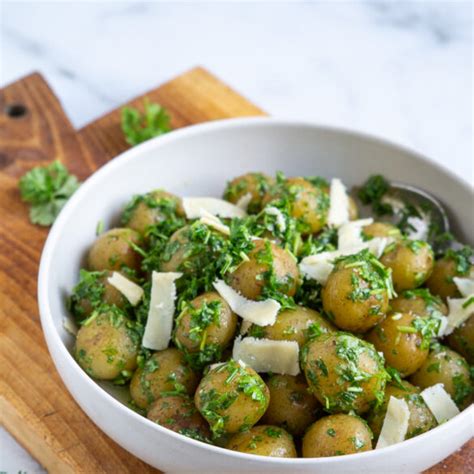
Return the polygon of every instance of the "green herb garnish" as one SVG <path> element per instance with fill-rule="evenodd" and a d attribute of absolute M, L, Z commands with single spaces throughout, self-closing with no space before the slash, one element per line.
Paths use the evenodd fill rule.
<path fill-rule="evenodd" d="M 377 215 L 393 215 L 394 213 L 392 206 L 390 204 L 382 202 L 382 199 L 389 189 L 390 185 L 382 175 L 374 175 L 370 177 L 358 192 L 358 196 L 362 203 L 366 205 L 372 204 L 372 211 Z"/>
<path fill-rule="evenodd" d="M 122 109 L 121 122 L 122 130 L 125 136 L 127 143 L 133 146 L 160 135 L 171 131 L 170 118 L 166 110 L 158 104 L 151 103 L 145 98 L 143 106 L 144 114 L 132 107 L 125 107 Z"/>
<path fill-rule="evenodd" d="M 70 174 L 64 165 L 57 160 L 48 165 L 40 167 L 35 167 L 24 175 L 19 182 L 19 187 L 23 201 L 30 203 L 30 211 L 29 216 L 32 223 L 44 226 L 48 226 L 52 224 L 67 201 L 80 185 L 76 177 Z"/>

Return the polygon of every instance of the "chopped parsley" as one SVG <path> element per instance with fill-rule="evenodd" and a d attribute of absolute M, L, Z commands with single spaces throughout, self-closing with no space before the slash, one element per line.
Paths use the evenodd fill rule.
<path fill-rule="evenodd" d="M 374 175 L 369 177 L 365 184 L 358 190 L 358 196 L 362 203 L 366 205 L 371 205 L 373 212 L 377 215 L 391 215 L 395 214 L 391 205 L 382 201 L 382 199 L 389 189 L 390 185 L 382 175 Z"/>
<path fill-rule="evenodd" d="M 468 275 L 471 269 L 472 265 L 471 260 L 473 256 L 473 250 L 470 246 L 465 246 L 458 250 L 448 249 L 445 253 L 445 258 L 451 260 L 455 263 L 455 270 L 457 275 Z"/>
<path fill-rule="evenodd" d="M 453 376 L 452 380 L 454 388 L 454 395 L 453 400 L 458 406 L 462 406 L 466 400 L 468 400 L 474 390 L 472 385 L 467 377 L 464 374 L 460 373 Z"/>
<path fill-rule="evenodd" d="M 373 296 L 378 300 L 382 300 L 382 296 L 385 292 L 389 298 L 393 297 L 394 293 L 391 275 L 391 270 L 385 267 L 367 248 L 358 253 L 347 256 L 343 256 L 335 260 L 336 268 L 352 269 L 351 281 L 353 289 L 347 296 L 351 301 L 355 302 L 366 301 Z"/>
<path fill-rule="evenodd" d="M 386 372 L 387 372 L 390 378 L 390 382 L 398 388 L 402 390 L 407 390 L 403 383 L 401 376 L 399 372 L 399 371 L 392 367 L 388 366 L 386 368 Z"/>
<path fill-rule="evenodd" d="M 219 391 L 214 388 L 208 390 L 202 389 L 199 391 L 200 403 L 200 412 L 206 418 L 209 423 L 214 436 L 218 437 L 226 432 L 226 424 L 228 420 L 227 410 L 238 398 L 244 395 L 257 404 L 259 411 L 263 412 L 266 408 L 268 403 L 267 388 L 263 381 L 258 375 L 250 373 L 236 361 L 231 359 L 208 373 L 205 377 L 211 377 L 215 374 L 225 373 L 226 377 L 221 385 Z M 241 430 L 245 430 L 248 426 L 245 423 L 241 426 Z"/>
<path fill-rule="evenodd" d="M 268 427 L 263 431 L 270 437 L 275 438 L 279 438 L 281 437 L 283 432 L 280 429 L 272 427 Z"/>

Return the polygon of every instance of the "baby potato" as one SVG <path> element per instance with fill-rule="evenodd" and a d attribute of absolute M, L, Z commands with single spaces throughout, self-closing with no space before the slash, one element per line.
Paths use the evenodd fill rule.
<path fill-rule="evenodd" d="M 341 329 L 362 334 L 376 325 L 384 316 L 388 309 L 389 300 L 388 275 L 387 271 L 367 250 L 357 254 L 342 258 L 338 260 L 334 269 L 329 276 L 321 294 L 324 311 L 328 314 L 335 325 Z"/>
<path fill-rule="evenodd" d="M 113 305 L 121 309 L 126 306 L 127 301 L 123 294 L 108 282 L 108 278 L 112 277 L 112 272 L 107 271 L 97 272 L 89 272 L 85 270 L 81 270 L 80 275 L 80 281 L 73 290 L 72 294 L 69 299 L 69 308 L 77 321 L 81 321 L 91 315 L 92 311 L 103 304 Z"/>
<path fill-rule="evenodd" d="M 201 380 L 195 394 L 195 403 L 197 408 L 210 425 L 212 431 L 216 436 L 227 433 L 234 433 L 246 430 L 256 424 L 266 411 L 269 403 L 269 390 L 261 378 L 254 370 L 247 366 L 243 366 L 233 359 L 211 368 L 208 373 Z"/>
<path fill-rule="evenodd" d="M 367 334 L 366 340 L 373 344 L 377 350 L 382 352 L 388 365 L 398 370 L 403 377 L 410 375 L 420 368 L 428 356 L 429 350 L 429 340 L 424 340 L 421 330 L 415 327 L 417 323 L 422 321 L 422 318 L 412 313 L 394 313 L 388 315 L 385 320 L 380 323 Z"/>
<path fill-rule="evenodd" d="M 324 334 L 308 342 L 304 347 L 301 354 L 301 365 L 311 391 L 328 412 L 334 413 L 355 411 L 358 415 L 367 412 L 377 401 L 382 399 L 386 380 L 388 376 L 384 368 L 384 360 L 375 349 L 373 345 L 350 334 L 340 332 Z"/>
<path fill-rule="evenodd" d="M 395 226 L 391 224 L 387 223 L 379 222 L 374 222 L 371 224 L 367 225 L 362 228 L 362 233 L 365 237 L 372 238 L 378 237 L 383 238 L 392 238 L 399 241 L 402 237 L 400 230 Z"/>
<path fill-rule="evenodd" d="M 443 384 L 445 389 L 451 396 L 459 408 L 463 409 L 469 405 L 472 401 L 474 388 L 470 376 L 469 367 L 465 359 L 455 351 L 449 349 L 445 346 L 438 344 L 432 349 L 424 363 L 410 378 L 411 383 L 423 389 L 439 383 Z"/>
<path fill-rule="evenodd" d="M 228 183 L 224 193 L 224 199 L 235 204 L 243 197 L 248 194 L 251 194 L 251 199 L 247 208 L 248 213 L 253 214 L 258 213 L 262 208 L 262 200 L 268 191 L 270 186 L 274 184 L 274 179 L 262 173 L 251 172 L 237 177 Z"/>
<path fill-rule="evenodd" d="M 449 250 L 444 257 L 436 261 L 431 275 L 426 282 L 426 285 L 433 294 L 445 299 L 449 297 L 461 297 L 458 289 L 453 280 L 454 277 L 467 277 L 474 272 L 474 266 L 470 262 L 471 255 L 469 247 L 457 251 Z"/>
<path fill-rule="evenodd" d="M 164 272 L 174 272 L 179 271 L 187 273 L 196 273 L 201 265 L 199 261 L 205 254 L 206 250 L 206 246 L 198 245 L 194 245 L 190 238 L 192 231 L 191 226 L 187 225 L 173 233 L 168 242 L 163 253 L 162 258 L 161 266 L 160 270 Z"/>
<path fill-rule="evenodd" d="M 389 245 L 385 250 L 381 258 L 381 262 L 392 270 L 392 278 L 395 289 L 398 292 L 417 288 L 427 280 L 433 271 L 434 259 L 434 255 L 430 245 L 426 242 L 418 240 L 411 240 L 405 239 L 405 240 Z"/>
<path fill-rule="evenodd" d="M 141 257 L 134 249 L 132 245 L 140 245 L 141 241 L 140 235 L 132 229 L 126 228 L 114 228 L 104 233 L 98 237 L 90 249 L 88 257 L 88 266 L 91 271 L 101 271 L 105 270 L 118 271 L 124 266 L 137 271 L 140 269 Z"/>
<path fill-rule="evenodd" d="M 437 426 L 436 420 L 420 395 L 420 389 L 406 381 L 402 381 L 397 384 L 389 383 L 386 388 L 383 403 L 369 414 L 368 423 L 376 439 L 380 434 L 382 428 L 390 398 L 392 396 L 399 399 L 404 399 L 407 403 L 410 414 L 409 419 L 406 440 L 426 432 Z"/>
<path fill-rule="evenodd" d="M 244 432 L 235 434 L 231 437 L 226 447 L 228 449 L 245 453 L 263 456 L 289 458 L 296 458 L 297 454 L 295 446 L 291 435 L 283 429 L 279 427 L 268 425 L 255 426 Z"/>
<path fill-rule="evenodd" d="M 286 250 L 267 240 L 256 240 L 254 249 L 248 254 L 248 261 L 244 261 L 229 275 L 229 283 L 235 290 L 239 292 L 245 297 L 252 300 L 256 300 L 261 296 L 264 286 L 269 283 L 269 278 L 273 275 L 277 290 L 289 296 L 294 296 L 299 282 L 299 272 L 297 263 L 292 255 Z"/>
<path fill-rule="evenodd" d="M 191 365 L 201 368 L 210 363 L 220 360 L 223 350 L 234 337 L 237 325 L 237 317 L 228 304 L 217 292 L 206 292 L 191 301 L 177 319 L 174 339 L 177 346 L 192 357 L 188 358 L 193 361 Z"/>
<path fill-rule="evenodd" d="M 474 316 L 471 316 L 466 322 L 457 328 L 449 335 L 447 339 L 449 346 L 463 356 L 464 356 L 468 363 L 472 365 L 474 364 Z"/>
<path fill-rule="evenodd" d="M 270 188 L 263 200 L 263 206 L 275 200 L 286 198 L 289 200 L 291 207 L 291 215 L 300 222 L 302 234 L 307 235 L 319 232 L 323 228 L 326 223 L 329 209 L 329 192 L 327 183 L 314 183 L 307 179 L 302 177 L 296 177 L 292 178 L 288 178 L 283 182 L 278 183 Z"/>
<path fill-rule="evenodd" d="M 156 352 L 145 362 L 144 366 L 137 369 L 132 378 L 130 384 L 130 393 L 133 400 L 138 407 L 142 408 L 146 408 L 156 399 L 167 392 L 174 392 L 183 386 L 187 394 L 192 395 L 198 383 L 198 378 L 196 374 L 185 362 L 183 353 L 175 348 L 170 348 Z"/>
<path fill-rule="evenodd" d="M 91 377 L 101 380 L 112 380 L 122 374 L 128 376 L 136 368 L 139 340 L 138 336 L 131 327 L 131 322 L 120 312 L 111 310 L 105 313 L 94 315 L 84 322 L 77 333 L 75 349 L 75 357 L 79 364 Z"/>
<path fill-rule="evenodd" d="M 180 198 L 163 190 L 156 190 L 143 195 L 135 196 L 125 209 L 122 218 L 122 222 L 130 228 L 144 235 L 151 226 L 155 224 L 176 216 L 184 217 L 185 215 Z"/>
<path fill-rule="evenodd" d="M 197 410 L 192 399 L 186 395 L 181 394 L 177 395 L 168 395 L 158 397 L 150 406 L 147 413 L 147 418 L 158 424 L 174 431 L 197 440 L 206 441 L 210 438 L 210 431 L 207 423 Z"/>
<path fill-rule="evenodd" d="M 211 230 L 204 224 L 196 222 L 194 224 L 188 225 L 181 228 L 174 232 L 167 243 L 161 256 L 160 270 L 164 272 L 182 272 L 189 275 L 195 275 L 200 273 L 202 269 L 217 257 L 223 248 L 223 235 L 215 231 Z"/>
<path fill-rule="evenodd" d="M 298 436 L 302 435 L 307 427 L 313 422 L 322 411 L 321 405 L 315 397 L 309 393 L 308 386 L 303 375 L 299 374 L 298 376 L 282 375 L 272 375 L 269 379 L 267 383 L 270 393 L 270 402 L 267 410 L 261 420 L 265 424 L 279 426 L 284 428 L 293 435 Z"/>
<path fill-rule="evenodd" d="M 403 292 L 396 298 L 390 301 L 390 305 L 393 312 L 406 313 L 412 313 L 424 317 L 428 317 L 436 314 L 447 315 L 448 311 L 447 307 L 439 297 L 431 295 L 428 289 L 422 288 L 412 290 L 407 290 Z"/>
<path fill-rule="evenodd" d="M 315 336 L 325 332 L 332 332 L 337 329 L 317 311 L 301 306 L 297 306 L 296 308 L 283 310 L 277 316 L 276 322 L 272 325 L 263 327 L 254 325 L 249 330 L 250 335 L 261 337 L 273 340 L 285 340 L 296 341 L 301 348 L 307 341 L 309 337 Z"/>
<path fill-rule="evenodd" d="M 359 213 L 357 205 L 354 199 L 350 196 L 348 196 L 349 204 L 349 218 L 352 222 L 352 220 L 357 220 L 358 218 Z"/>
<path fill-rule="evenodd" d="M 302 449 L 303 457 L 310 458 L 336 456 L 357 453 L 372 450 L 372 434 L 366 423 L 360 418 L 353 415 L 339 414 L 324 417 L 314 423 L 307 431 L 303 438 Z"/>

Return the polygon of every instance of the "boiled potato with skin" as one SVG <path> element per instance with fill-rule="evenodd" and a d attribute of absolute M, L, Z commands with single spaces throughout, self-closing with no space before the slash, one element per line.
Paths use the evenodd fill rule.
<path fill-rule="evenodd" d="M 262 337 L 273 340 L 285 340 L 296 341 L 301 348 L 307 342 L 308 338 L 326 332 L 331 332 L 337 329 L 317 311 L 301 306 L 297 306 L 296 308 L 283 310 L 277 315 L 276 322 L 272 325 L 262 327 L 254 325 L 250 328 L 249 333 L 251 335 Z"/>
<path fill-rule="evenodd" d="M 212 432 L 216 435 L 227 433 L 234 433 L 246 430 L 256 424 L 266 411 L 269 403 L 269 390 L 261 378 L 254 370 L 247 366 L 243 366 L 233 359 L 226 362 L 210 368 L 209 372 L 202 378 L 195 394 L 195 403 L 197 408 L 210 425 Z"/>
<path fill-rule="evenodd" d="M 469 367 L 465 359 L 460 355 L 454 351 L 449 349 L 445 346 L 438 344 L 432 349 L 423 365 L 409 379 L 411 383 L 423 389 L 439 383 L 443 384 L 445 389 L 451 396 L 459 408 L 463 409 L 471 403 L 473 398 L 473 385 L 470 376 Z"/>
<path fill-rule="evenodd" d="M 239 200 L 249 193 L 251 195 L 251 199 L 246 210 L 251 214 L 258 213 L 262 208 L 262 201 L 269 189 L 274 183 L 274 179 L 262 173 L 251 172 L 237 177 L 229 182 L 224 192 L 224 199 L 232 203 L 237 204 Z"/>
<path fill-rule="evenodd" d="M 263 206 L 275 200 L 285 198 L 290 201 L 291 215 L 300 222 L 302 234 L 307 235 L 319 232 L 323 228 L 326 223 L 329 209 L 329 190 L 327 184 L 315 184 L 306 178 L 301 177 L 287 178 L 284 182 L 280 182 L 270 188 L 263 200 Z"/>
<path fill-rule="evenodd" d="M 186 364 L 183 353 L 175 348 L 170 348 L 154 353 L 145 363 L 143 367 L 138 368 L 134 374 L 130 383 L 130 393 L 133 400 L 138 407 L 142 408 L 146 408 L 155 400 L 164 393 L 178 391 L 182 388 L 190 395 L 192 395 L 198 383 L 198 379 L 197 374 Z"/>
<path fill-rule="evenodd" d="M 254 249 L 248 254 L 248 261 L 245 261 L 238 266 L 236 270 L 229 275 L 229 284 L 237 291 L 247 298 L 252 300 L 256 300 L 261 296 L 264 286 L 268 284 L 269 277 L 269 273 L 273 274 L 277 288 L 276 289 L 289 296 L 294 296 L 299 282 L 299 272 L 297 263 L 291 254 L 277 245 L 267 240 L 256 240 Z"/>
<path fill-rule="evenodd" d="M 406 440 L 426 432 L 437 426 L 436 420 L 420 395 L 420 389 L 406 381 L 402 381 L 397 384 L 391 383 L 387 385 L 383 403 L 369 414 L 368 423 L 376 439 L 380 435 L 389 402 L 392 396 L 406 401 L 410 412 Z"/>
<path fill-rule="evenodd" d="M 360 418 L 356 416 L 344 414 L 337 414 L 324 417 L 314 423 L 307 431 L 303 438 L 302 449 L 303 457 L 310 458 L 336 456 L 357 453 L 372 450 L 372 434 L 366 423 Z"/>
<path fill-rule="evenodd" d="M 373 327 L 383 318 L 389 307 L 389 290 L 387 286 L 387 276 L 380 274 L 386 271 L 367 250 L 360 253 L 339 259 L 329 277 L 322 291 L 322 301 L 324 310 L 335 324 L 341 329 L 362 334 Z"/>
<path fill-rule="evenodd" d="M 373 405 L 382 400 L 385 384 L 388 376 L 384 368 L 384 361 L 371 344 L 347 333 L 327 333 L 309 341 L 304 347 L 301 354 L 301 365 L 311 391 L 328 412 L 334 413 L 354 411 L 359 414 L 367 412 Z"/>
<path fill-rule="evenodd" d="M 390 305 L 393 312 L 410 313 L 425 317 L 431 316 L 435 314 L 448 315 L 448 308 L 440 298 L 432 295 L 428 290 L 424 288 L 419 289 L 411 290 L 407 290 L 403 292 L 396 298 L 390 301 Z"/>
<path fill-rule="evenodd" d="M 150 227 L 157 223 L 162 222 L 168 219 L 173 215 L 183 217 L 185 216 L 184 210 L 182 206 L 181 199 L 174 195 L 163 190 L 156 190 L 140 196 L 136 196 L 126 208 L 122 217 L 122 221 L 130 228 L 144 235 Z"/>
<path fill-rule="evenodd" d="M 391 224 L 387 223 L 379 222 L 374 222 L 371 224 L 367 225 L 362 228 L 362 235 L 368 238 L 374 238 L 378 237 L 383 238 L 392 238 L 399 241 L 402 237 L 400 230 L 395 226 Z"/>
<path fill-rule="evenodd" d="M 456 351 L 463 356 L 464 356 L 468 363 L 472 365 L 474 364 L 474 314 L 463 324 L 455 329 L 452 334 L 449 335 L 447 340 L 450 347 Z"/>
<path fill-rule="evenodd" d="M 398 292 L 405 290 L 415 289 L 423 284 L 429 277 L 433 271 L 434 261 L 434 255 L 429 243 L 422 241 L 405 239 L 405 240 L 389 245 L 385 250 L 380 260 L 384 265 L 392 270 L 392 278 L 395 289 Z"/>
<path fill-rule="evenodd" d="M 449 297 L 453 298 L 460 297 L 458 289 L 453 280 L 454 277 L 463 277 L 465 278 L 474 273 L 474 266 L 469 264 L 469 261 L 460 257 L 458 252 L 453 252 L 436 261 L 431 275 L 426 282 L 426 285 L 433 294 L 445 299 Z"/>
<path fill-rule="evenodd" d="M 92 311 L 103 304 L 112 305 L 122 309 L 127 305 L 127 301 L 123 294 L 108 282 L 113 272 L 106 271 L 100 272 L 89 272 L 81 269 L 80 281 L 73 290 L 72 294 L 69 300 L 69 308 L 77 320 L 81 321 L 91 315 Z"/>
<path fill-rule="evenodd" d="M 118 271 L 124 266 L 137 271 L 140 269 L 141 257 L 134 249 L 132 244 L 141 245 L 141 239 L 139 234 L 135 230 L 127 228 L 115 228 L 106 232 L 98 237 L 90 249 L 88 257 L 88 266 L 91 271 L 101 271 L 105 270 Z"/>
<path fill-rule="evenodd" d="M 388 365 L 398 370 L 403 377 L 410 375 L 420 368 L 428 356 L 429 350 L 429 340 L 425 341 L 420 330 L 415 328 L 416 321 L 422 320 L 419 316 L 411 313 L 391 313 L 366 336 L 366 340 L 373 344 L 377 350 L 382 352 Z"/>
<path fill-rule="evenodd" d="M 161 257 L 161 261 L 160 270 L 164 272 L 182 272 L 186 274 L 197 274 L 208 264 L 210 260 L 215 257 L 208 240 L 209 230 L 204 224 L 197 222 L 193 224 L 185 226 L 177 230 L 170 238 L 165 248 Z M 218 235 L 211 231 L 211 235 Z M 222 238 L 221 233 L 217 237 Z"/>
<path fill-rule="evenodd" d="M 192 300 L 179 316 L 176 321 L 176 326 L 174 338 L 176 345 L 187 353 L 193 354 L 200 353 L 195 360 L 201 366 L 220 360 L 223 349 L 228 345 L 235 335 L 237 324 L 237 316 L 231 309 L 227 302 L 216 292 L 207 292 Z"/>
<path fill-rule="evenodd" d="M 207 423 L 202 417 L 197 410 L 192 399 L 188 396 L 183 394 L 177 395 L 167 395 L 158 397 L 150 406 L 147 413 L 147 418 L 152 421 L 176 432 L 198 440 L 205 441 L 210 438 L 210 431 Z"/>
<path fill-rule="evenodd" d="M 282 375 L 272 375 L 269 379 L 267 383 L 270 393 L 270 403 L 261 421 L 265 424 L 279 426 L 284 428 L 293 435 L 298 436 L 303 434 L 305 430 L 320 414 L 322 410 L 322 406 L 314 396 L 309 393 L 308 386 L 303 375 L 299 374 L 298 376 Z"/>
<path fill-rule="evenodd" d="M 138 336 L 131 327 L 131 322 L 119 311 L 111 310 L 105 313 L 94 315 L 84 322 L 77 333 L 75 349 L 75 357 L 79 364 L 91 377 L 101 380 L 113 380 L 124 372 L 129 373 L 136 368 L 139 342 Z"/>
<path fill-rule="evenodd" d="M 357 205 L 354 199 L 350 196 L 348 196 L 349 204 L 349 218 L 352 222 L 352 220 L 357 220 L 358 218 L 359 213 Z"/>
<path fill-rule="evenodd" d="M 296 448 L 291 435 L 283 429 L 279 427 L 268 425 L 259 425 L 251 428 L 247 431 L 235 434 L 231 437 L 226 447 L 231 450 L 251 454 L 263 456 L 289 458 L 297 458 Z"/>

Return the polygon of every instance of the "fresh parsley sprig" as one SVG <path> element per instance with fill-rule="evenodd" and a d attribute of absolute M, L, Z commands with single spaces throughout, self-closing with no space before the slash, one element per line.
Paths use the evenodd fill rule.
<path fill-rule="evenodd" d="M 127 143 L 134 146 L 145 141 L 168 132 L 171 130 L 170 121 L 170 117 L 165 109 L 157 103 L 151 103 L 145 98 L 143 107 L 144 113 L 132 107 L 125 107 L 122 109 L 121 122 L 122 130 L 125 136 Z"/>
<path fill-rule="evenodd" d="M 30 219 L 32 223 L 44 226 L 48 226 L 52 224 L 63 207 L 72 194 L 76 191 L 80 184 L 76 177 L 70 174 L 65 166 L 58 161 L 56 161 L 46 166 L 38 167 L 34 168 L 28 172 L 20 179 L 19 184 L 22 200 L 31 204 L 30 211 Z"/>

